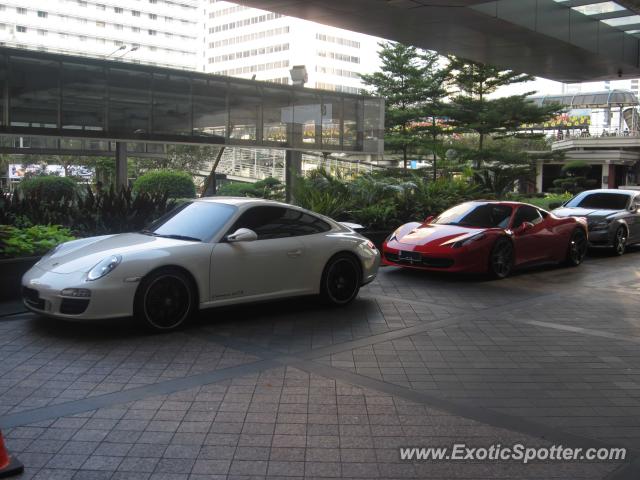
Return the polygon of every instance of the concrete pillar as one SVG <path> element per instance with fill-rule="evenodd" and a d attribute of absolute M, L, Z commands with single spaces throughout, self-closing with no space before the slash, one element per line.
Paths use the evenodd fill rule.
<path fill-rule="evenodd" d="M 285 156 L 285 181 L 286 203 L 295 203 L 294 192 L 297 178 L 302 174 L 302 152 L 300 151 L 287 150 Z"/>
<path fill-rule="evenodd" d="M 540 159 L 536 163 L 536 191 L 537 193 L 541 193 L 543 188 L 543 163 Z"/>
<path fill-rule="evenodd" d="M 116 142 L 116 191 L 119 191 L 123 188 L 128 188 L 128 171 L 127 148 L 127 142 Z"/>

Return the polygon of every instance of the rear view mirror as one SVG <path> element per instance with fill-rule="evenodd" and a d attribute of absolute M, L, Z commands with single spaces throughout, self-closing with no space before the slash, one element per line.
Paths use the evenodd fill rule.
<path fill-rule="evenodd" d="M 425 219 L 423 223 L 426 224 L 432 223 L 430 222 L 435 218 L 432 214 L 431 216 L 429 216 Z"/>
<path fill-rule="evenodd" d="M 252 230 L 245 228 L 240 228 L 233 233 L 227 236 L 226 240 L 231 243 L 240 242 L 250 242 L 258 239 L 257 233 Z"/>

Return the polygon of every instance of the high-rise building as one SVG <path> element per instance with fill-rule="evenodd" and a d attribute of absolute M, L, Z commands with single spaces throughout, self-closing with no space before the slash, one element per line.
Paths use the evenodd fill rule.
<path fill-rule="evenodd" d="M 331 27 L 219 0 L 203 0 L 205 20 L 203 40 L 203 60 L 205 72 L 282 83 L 290 83 L 289 71 L 293 65 L 305 65 L 308 74 L 307 87 L 352 93 L 359 93 L 363 86 L 359 74 L 377 71 L 378 61 L 378 38 Z"/>
<path fill-rule="evenodd" d="M 120 59 L 134 62 L 189 69 L 199 69 L 201 57 L 198 53 L 201 16 L 200 0 L 28 0 L 0 0 L 0 45 L 103 58 Z"/>

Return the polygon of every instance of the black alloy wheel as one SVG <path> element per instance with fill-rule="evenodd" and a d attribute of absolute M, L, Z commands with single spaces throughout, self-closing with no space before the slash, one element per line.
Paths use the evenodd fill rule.
<path fill-rule="evenodd" d="M 570 266 L 577 266 L 582 263 L 586 255 L 588 248 L 588 241 L 585 232 L 581 229 L 576 229 L 572 234 L 568 248 L 566 263 Z"/>
<path fill-rule="evenodd" d="M 616 231 L 614 236 L 613 245 L 613 251 L 616 256 L 620 256 L 624 254 L 626 250 L 627 236 L 627 232 L 625 227 L 619 226 Z"/>
<path fill-rule="evenodd" d="M 493 277 L 499 279 L 506 278 L 512 271 L 514 263 L 514 249 L 513 244 L 509 239 L 502 237 L 496 241 L 491 251 L 489 262 L 490 272 Z"/>
<path fill-rule="evenodd" d="M 361 283 L 361 269 L 357 259 L 350 255 L 346 254 L 338 254 L 331 259 L 327 264 L 323 273 L 321 284 L 321 296 L 326 303 L 339 306 L 348 304 L 356 297 L 359 291 Z"/>
<path fill-rule="evenodd" d="M 153 273 L 143 279 L 136 295 L 135 306 L 135 317 L 148 328 L 155 331 L 166 332 L 174 330 L 185 324 L 194 311 L 196 301 L 192 283 L 185 273 L 178 270 L 163 270 Z"/>

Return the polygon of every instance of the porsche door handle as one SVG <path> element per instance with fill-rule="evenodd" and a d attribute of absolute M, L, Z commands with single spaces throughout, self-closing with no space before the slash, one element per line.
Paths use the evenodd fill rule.
<path fill-rule="evenodd" d="M 298 249 L 294 250 L 292 250 L 287 252 L 287 256 L 291 258 L 296 258 L 301 256 L 302 254 L 302 250 Z"/>

